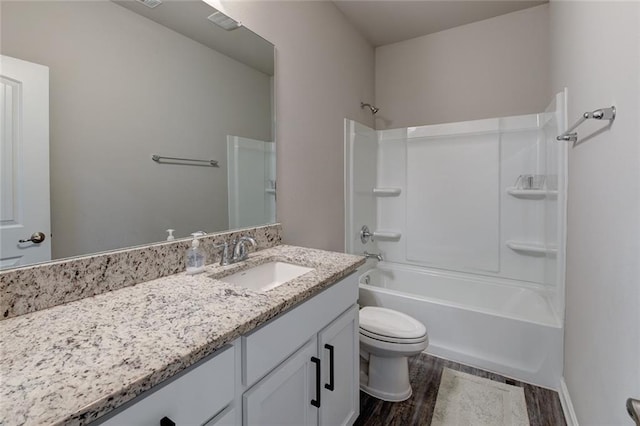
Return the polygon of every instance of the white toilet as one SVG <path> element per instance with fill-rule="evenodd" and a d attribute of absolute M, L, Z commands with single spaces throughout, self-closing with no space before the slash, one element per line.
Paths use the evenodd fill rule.
<path fill-rule="evenodd" d="M 428 338 L 425 326 L 414 318 L 403 313 L 380 307 L 364 307 L 359 311 L 360 365 L 360 389 L 366 393 L 381 400 L 396 402 L 408 399 L 412 394 L 412 390 L 409 380 L 408 357 L 415 355 L 425 350 L 428 345 Z"/>

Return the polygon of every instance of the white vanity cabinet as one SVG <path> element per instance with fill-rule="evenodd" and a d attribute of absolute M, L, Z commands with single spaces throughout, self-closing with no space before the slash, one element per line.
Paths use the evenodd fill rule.
<path fill-rule="evenodd" d="M 359 358 L 357 288 L 356 276 L 346 278 L 312 299 L 243 338 L 243 380 L 248 389 L 243 396 L 243 422 L 244 426 L 257 425 L 351 425 L 359 414 L 358 364 Z M 255 382 L 266 373 L 265 377 Z"/>
<path fill-rule="evenodd" d="M 150 390 L 95 423 L 112 426 L 133 425 L 165 426 L 290 425 L 336 426 L 353 424 L 359 413 L 359 389 L 358 288 L 356 274 L 352 274 L 287 312 L 283 313 L 183 372 Z"/>

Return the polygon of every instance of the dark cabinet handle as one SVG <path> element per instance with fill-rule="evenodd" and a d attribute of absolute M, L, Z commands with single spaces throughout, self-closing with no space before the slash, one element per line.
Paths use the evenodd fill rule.
<path fill-rule="evenodd" d="M 176 423 L 169 418 L 165 416 L 160 421 L 160 426 L 176 426 Z"/>
<path fill-rule="evenodd" d="M 334 348 L 332 345 L 326 344 L 324 346 L 325 349 L 329 350 L 329 372 L 330 370 L 329 384 L 325 384 L 325 388 L 329 390 L 330 391 L 334 391 Z"/>
<path fill-rule="evenodd" d="M 314 407 L 320 408 L 321 404 L 321 390 L 320 386 L 321 378 L 321 364 L 320 359 L 315 357 L 311 357 L 311 362 L 316 363 L 316 399 L 311 399 L 311 405 L 316 406 Z"/>

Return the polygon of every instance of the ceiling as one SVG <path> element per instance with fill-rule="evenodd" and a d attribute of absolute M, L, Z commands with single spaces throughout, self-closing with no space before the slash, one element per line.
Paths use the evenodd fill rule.
<path fill-rule="evenodd" d="M 115 3 L 202 44 L 268 75 L 274 75 L 274 48 L 272 44 L 257 35 L 245 27 L 240 27 L 231 31 L 227 31 L 217 26 L 206 18 L 218 10 L 203 1 L 176 0 L 164 1 L 156 7 L 150 8 L 137 1 L 129 0 L 111 0 Z"/>
<path fill-rule="evenodd" d="M 334 0 L 335 5 L 371 44 L 375 47 L 406 40 L 520 10 L 546 3 L 548 1 L 510 0 L 487 1 L 483 0 L 424 0 L 420 1 L 390 0 Z"/>

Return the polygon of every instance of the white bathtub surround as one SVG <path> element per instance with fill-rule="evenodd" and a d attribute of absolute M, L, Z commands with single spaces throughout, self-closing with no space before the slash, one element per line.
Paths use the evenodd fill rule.
<path fill-rule="evenodd" d="M 501 383 L 446 368 L 443 371 L 431 425 L 438 426 L 470 424 L 476 426 L 528 426 L 529 422 L 523 388 Z"/>
<path fill-rule="evenodd" d="M 559 93 L 544 113 L 378 131 L 347 120 L 345 127 L 347 213 L 346 248 L 351 253 L 380 252 L 384 259 L 380 270 L 371 274 L 371 284 L 362 283 L 361 304 L 386 307 L 406 313 L 424 322 L 430 334 L 429 352 L 445 358 L 479 367 L 549 388 L 558 389 L 562 370 L 566 201 L 566 145 L 554 140 L 565 126 L 565 93 Z M 519 184 L 522 175 L 544 175 L 543 188 L 529 190 Z M 375 240 L 364 245 L 359 240 L 361 225 L 367 225 Z M 395 234 L 397 239 L 375 238 L 379 235 Z"/>
<path fill-rule="evenodd" d="M 355 181 L 364 173 L 368 182 L 359 182 L 356 194 L 365 194 L 375 188 L 399 188 L 399 195 L 392 197 L 369 197 L 375 203 L 373 212 L 363 198 L 350 212 L 355 228 L 349 235 L 356 234 L 362 221 L 366 221 L 371 231 L 394 232 L 402 237 L 394 242 L 379 238 L 377 245 L 388 261 L 512 279 L 555 286 L 561 279 L 551 272 L 557 269 L 553 250 L 559 250 L 563 256 L 563 215 L 565 199 L 565 178 L 566 146 L 555 141 L 556 129 L 564 120 L 564 94 L 559 94 L 545 113 L 380 131 L 366 141 L 356 139 L 355 152 L 367 157 L 366 163 L 356 159 L 352 161 L 350 173 Z M 547 176 L 543 196 L 525 197 L 511 193 L 519 177 L 524 174 L 539 174 Z M 542 255 L 512 248 L 525 246 L 545 248 Z M 363 140 L 367 134 L 356 124 L 357 136 Z M 375 172 L 375 180 L 371 180 L 370 174 Z M 361 247 L 355 244 L 354 253 Z"/>
<path fill-rule="evenodd" d="M 374 240 L 362 245 L 359 234 L 358 234 L 363 225 L 373 226 L 376 222 L 376 198 L 372 195 L 376 180 L 377 160 L 376 144 L 371 142 L 376 140 L 376 132 L 370 128 L 352 120 L 345 120 L 345 150 L 345 223 L 346 228 L 345 237 L 345 247 L 347 252 L 352 253 L 368 251 L 376 254 L 378 249 Z M 347 167 L 350 163 L 354 167 Z"/>
<path fill-rule="evenodd" d="M 44 309 L 173 274 L 185 271 L 184 254 L 191 244 L 191 238 L 143 246 L 119 250 L 29 266 L 0 272 L 0 321 L 12 317 Z M 281 244 L 281 224 L 269 225 L 210 234 L 200 238 L 201 246 L 209 263 L 213 263 L 219 260 L 219 253 L 213 246 L 224 241 L 231 241 L 243 235 L 249 235 L 256 239 L 258 245 L 257 249 L 269 248 Z"/>

